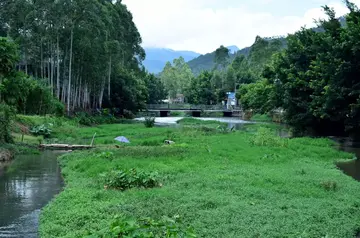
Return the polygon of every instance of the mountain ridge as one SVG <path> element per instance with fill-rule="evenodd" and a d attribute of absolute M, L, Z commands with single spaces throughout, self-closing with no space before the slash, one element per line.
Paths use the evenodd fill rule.
<path fill-rule="evenodd" d="M 146 47 L 148 48 L 144 48 L 144 49 L 146 53 L 146 57 L 143 63 L 144 66 L 148 72 L 156 74 L 161 72 L 168 61 L 172 62 L 173 60 L 177 58 L 182 57 L 184 58 L 186 62 L 191 60 L 201 55 L 201 54 L 196 52 L 183 50 L 181 51 L 174 50 L 172 49 L 164 48 Z"/>

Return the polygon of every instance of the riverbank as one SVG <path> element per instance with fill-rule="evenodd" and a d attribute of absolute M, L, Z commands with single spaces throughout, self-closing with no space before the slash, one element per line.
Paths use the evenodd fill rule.
<path fill-rule="evenodd" d="M 96 132 L 95 150 L 74 152 L 63 156 L 59 159 L 66 185 L 65 189 L 42 211 L 40 223 L 40 237 L 102 237 L 102 234 L 124 234 L 140 227 L 141 219 L 149 217 L 157 221 L 164 217 L 180 217 L 182 221 L 176 227 L 176 231 L 184 230 L 188 224 L 199 237 L 354 237 L 360 229 L 359 216 L 360 197 L 356 194 L 360 189 L 360 184 L 337 169 L 335 165 L 336 161 L 351 159 L 352 155 L 333 149 L 331 140 L 303 138 L 289 139 L 276 137 L 267 129 L 260 129 L 257 133 L 241 131 L 234 132 L 212 126 L 188 125 L 179 128 L 167 127 L 145 128 L 142 124 L 116 125 L 104 125 L 88 128 L 72 128 L 57 134 L 59 141 L 68 140 L 79 142 L 86 141 Z M 143 176 L 155 173 L 156 181 L 151 188 L 137 188 L 128 183 L 131 189 L 113 189 L 103 178 L 114 174 L 110 171 L 116 170 L 127 178 L 136 175 L 126 172 L 134 168 Z M 130 140 L 131 144 L 121 145 L 113 139 L 118 136 L 124 136 Z M 173 145 L 165 145 L 164 140 L 175 141 Z M 118 186 L 126 187 L 122 181 Z M 145 181 L 153 181 L 152 176 Z"/>

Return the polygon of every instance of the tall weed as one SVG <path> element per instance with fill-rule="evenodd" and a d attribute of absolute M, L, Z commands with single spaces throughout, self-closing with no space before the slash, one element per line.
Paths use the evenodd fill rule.
<path fill-rule="evenodd" d="M 261 146 L 280 147 L 287 147 L 288 143 L 288 139 L 282 138 L 278 136 L 276 136 L 272 130 L 268 128 L 262 127 L 260 127 L 257 131 L 250 139 L 250 144 L 257 146 Z"/>
<path fill-rule="evenodd" d="M 114 170 L 110 172 L 102 174 L 100 176 L 105 188 L 121 190 L 122 191 L 136 187 L 141 188 L 150 188 L 155 187 L 161 185 L 158 181 L 158 174 L 154 172 L 153 173 L 139 172 L 135 169 L 129 170 Z"/>
<path fill-rule="evenodd" d="M 117 215 L 111 223 L 110 226 L 86 238 L 101 238 L 105 237 L 114 238 L 120 237 L 137 238 L 143 237 L 144 238 L 174 237 L 186 237 L 188 238 L 193 237 L 197 237 L 191 227 L 183 225 L 178 216 L 174 216 L 174 218 L 164 217 L 160 220 L 156 220 L 149 218 L 145 218 L 137 220 L 126 218 Z"/>

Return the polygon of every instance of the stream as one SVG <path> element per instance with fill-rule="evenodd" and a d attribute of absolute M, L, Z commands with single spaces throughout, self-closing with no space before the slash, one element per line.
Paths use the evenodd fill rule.
<path fill-rule="evenodd" d="M 40 210 L 57 194 L 61 191 L 63 184 L 59 167 L 56 159 L 61 153 L 49 151 L 36 155 L 18 155 L 15 160 L 10 163 L 0 164 L 0 237 L 34 238 L 38 236 L 38 226 Z"/>
<path fill-rule="evenodd" d="M 14 161 L 7 163 L 0 163 L 0 238 L 8 237 L 27 238 L 33 238 L 38 237 L 38 229 L 40 210 L 57 194 L 62 190 L 63 183 L 59 166 L 56 158 L 64 152 L 45 151 L 38 155 L 18 155 Z M 338 163 L 337 167 L 347 174 L 360 182 L 360 160 L 355 160 L 345 163 Z M 331 138 L 339 143 L 338 149 L 352 153 L 360 159 L 360 144 L 350 143 L 347 138 Z M 246 125 L 253 122 L 244 121 L 236 118 L 198 118 L 202 120 L 215 120 L 227 123 L 229 128 L 234 128 L 238 130 L 242 130 L 246 129 Z M 165 118 L 156 118 L 156 126 L 178 126 L 177 122 L 182 117 L 167 117 Z M 276 133 L 280 136 L 288 138 L 289 134 L 286 127 L 281 127 Z M 144 120 L 142 117 L 135 120 Z"/>

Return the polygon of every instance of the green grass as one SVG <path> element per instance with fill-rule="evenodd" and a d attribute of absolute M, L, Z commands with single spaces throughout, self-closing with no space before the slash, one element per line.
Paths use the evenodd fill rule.
<path fill-rule="evenodd" d="M 271 122 L 272 120 L 273 119 L 269 116 L 265 114 L 256 114 L 252 116 L 250 120 L 253 121 L 258 121 L 267 122 Z"/>
<path fill-rule="evenodd" d="M 145 128 L 143 125 L 106 125 L 89 128 L 71 128 L 67 131 L 58 132 L 59 140 L 71 137 L 75 141 L 89 141 L 93 134 L 97 132 L 96 144 L 100 147 L 92 151 L 75 152 L 63 156 L 59 159 L 66 185 L 65 189 L 42 211 L 40 221 L 40 237 L 84 237 L 109 226 L 115 215 L 120 215 L 137 219 L 148 217 L 159 219 L 163 216 L 172 217 L 179 214 L 185 224 L 192 225 L 198 237 L 352 237 L 360 230 L 360 184 L 336 169 L 335 161 L 351 159 L 352 155 L 333 149 L 331 140 L 304 138 L 290 139 L 272 138 L 268 130 L 252 133 L 241 131 L 225 134 L 212 130 L 182 127 L 178 128 Z M 127 170 L 134 168 L 145 173 L 157 172 L 162 186 L 149 189 L 131 189 L 123 192 L 104 188 L 99 175 L 115 169 Z M 128 137 L 132 144 L 115 148 L 113 138 L 120 135 Z M 165 138 L 177 142 L 173 145 L 163 145 Z M 98 155 L 104 152 L 110 152 L 111 158 Z M 191 118 L 179 123 L 196 123 Z"/>

